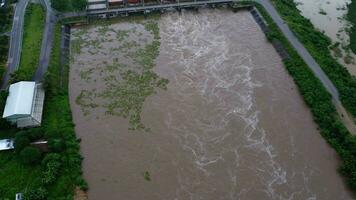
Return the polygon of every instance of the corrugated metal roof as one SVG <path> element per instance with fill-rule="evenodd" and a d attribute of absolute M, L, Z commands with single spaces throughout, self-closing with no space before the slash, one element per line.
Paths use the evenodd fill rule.
<path fill-rule="evenodd" d="M 102 9 L 106 9 L 106 4 L 91 4 L 88 6 L 88 10 L 93 10 Z"/>
<path fill-rule="evenodd" d="M 3 115 L 3 119 L 14 115 L 30 115 L 31 113 L 34 98 L 36 82 L 22 81 L 17 83 L 10 85 L 9 91 L 9 95 L 7 98 L 5 107 Z"/>

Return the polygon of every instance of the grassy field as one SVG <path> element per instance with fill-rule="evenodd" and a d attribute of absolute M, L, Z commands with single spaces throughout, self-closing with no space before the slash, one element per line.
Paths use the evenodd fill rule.
<path fill-rule="evenodd" d="M 26 11 L 24 26 L 23 42 L 20 65 L 18 70 L 13 77 L 14 80 L 30 80 L 34 74 L 36 69 L 38 66 L 40 53 L 45 21 L 45 10 L 38 4 L 29 4 Z"/>
<path fill-rule="evenodd" d="M 351 4 L 349 4 L 348 9 L 349 9 L 347 17 L 349 21 L 353 24 L 353 28 L 350 31 L 350 47 L 352 51 L 356 54 L 356 0 L 352 0 Z"/>
<path fill-rule="evenodd" d="M 0 182 L 0 200 L 11 199 L 15 199 L 15 194 L 19 192 L 23 192 L 25 188 L 26 189 L 35 188 L 39 180 L 40 172 L 40 166 L 32 166 L 34 167 L 24 165 L 19 161 L 17 156 L 15 156 L 13 152 L 0 152 L 0 164 L 1 168 L 0 171 L 0 175 L 2 178 Z"/>

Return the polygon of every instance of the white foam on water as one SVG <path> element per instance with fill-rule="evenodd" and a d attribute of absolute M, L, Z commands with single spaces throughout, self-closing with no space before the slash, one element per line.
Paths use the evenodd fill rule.
<path fill-rule="evenodd" d="M 205 13 L 199 16 L 184 12 L 180 15 L 168 14 L 161 21 L 161 35 L 168 49 L 163 52 L 175 59 L 174 65 L 183 66 L 183 72 L 175 74 L 174 84 L 178 84 L 177 97 L 183 101 L 195 95 L 192 91 L 197 92 L 207 106 L 215 105 L 213 115 L 207 116 L 208 111 L 194 110 L 193 105 L 191 111 L 203 114 L 189 121 L 189 124 L 182 123 L 173 125 L 173 115 L 169 113 L 166 122 L 167 126 L 178 131 L 175 136 L 180 142 L 183 149 L 190 153 L 197 169 L 203 172 L 207 177 L 214 176 L 216 166 L 229 163 L 227 170 L 229 176 L 230 188 L 229 195 L 230 199 L 236 199 L 247 192 L 246 188 L 238 184 L 238 173 L 240 165 L 240 148 L 249 149 L 257 155 L 263 155 L 263 160 L 257 161 L 262 163 L 255 166 L 249 166 L 249 170 L 258 172 L 256 174 L 265 187 L 264 191 L 270 199 L 294 199 L 294 193 L 288 194 L 278 194 L 274 188 L 279 185 L 288 184 L 286 170 L 277 162 L 278 155 L 268 140 L 264 129 L 259 126 L 259 112 L 254 105 L 254 88 L 263 86 L 263 84 L 252 80 L 253 69 L 251 54 L 244 52 L 234 51 L 229 44 L 229 40 L 225 34 L 219 34 L 217 21 L 209 18 L 220 18 L 215 13 Z M 196 179 L 185 177 L 183 170 L 178 178 L 181 188 L 176 190 L 189 194 L 192 199 L 202 198 L 201 194 L 195 194 L 190 191 L 193 185 L 197 185 Z M 223 131 L 237 118 L 245 124 L 243 128 L 233 133 Z M 245 139 L 238 144 L 230 144 L 231 137 L 236 137 Z M 226 161 L 224 157 L 229 151 L 235 155 L 235 160 Z"/>

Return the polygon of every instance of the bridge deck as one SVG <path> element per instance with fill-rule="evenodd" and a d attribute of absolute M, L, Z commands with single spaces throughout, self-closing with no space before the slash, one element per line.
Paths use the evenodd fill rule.
<path fill-rule="evenodd" d="M 115 14 L 124 13 L 139 12 L 156 10 L 174 8 L 181 8 L 199 6 L 215 4 L 226 4 L 231 3 L 234 1 L 232 0 L 200 0 L 202 1 L 182 2 L 173 3 L 165 4 L 142 4 L 138 6 L 131 6 L 120 8 L 112 9 L 100 10 L 88 11 L 87 14 L 90 15 L 97 15 L 104 14 L 117 13 Z"/>
<path fill-rule="evenodd" d="M 172 3 L 150 4 L 146 4 L 142 3 L 137 5 L 131 6 L 127 5 L 124 7 L 112 9 L 108 9 L 94 10 L 82 12 L 69 12 L 58 15 L 58 19 L 62 19 L 76 17 L 95 16 L 109 14 L 122 14 L 138 12 L 153 11 L 158 10 L 184 8 L 203 6 L 207 5 L 222 4 L 227 4 L 239 1 L 237 0 L 193 0 L 195 1 L 190 1 L 182 2 L 178 1 L 177 3 Z"/>

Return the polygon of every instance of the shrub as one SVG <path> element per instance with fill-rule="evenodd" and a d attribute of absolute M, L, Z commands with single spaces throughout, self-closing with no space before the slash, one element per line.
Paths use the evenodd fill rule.
<path fill-rule="evenodd" d="M 29 147 L 25 147 L 20 153 L 20 157 L 23 163 L 26 164 L 35 164 L 39 163 L 39 162 L 41 158 L 41 153 L 38 149 L 34 147 L 28 146 Z"/>
<path fill-rule="evenodd" d="M 62 152 L 64 149 L 64 143 L 62 139 L 51 139 L 48 141 L 48 145 L 51 151 L 56 152 Z"/>
<path fill-rule="evenodd" d="M 350 4 L 348 6 L 349 11 L 348 12 L 347 17 L 348 19 L 351 23 L 353 25 L 350 31 L 350 47 L 355 54 L 356 52 L 356 0 L 352 0 Z"/>
<path fill-rule="evenodd" d="M 25 192 L 24 196 L 23 197 L 24 200 L 45 200 L 48 198 L 46 198 L 48 193 L 46 189 L 42 187 L 39 187 L 39 188 Z"/>
<path fill-rule="evenodd" d="M 28 136 L 30 140 L 36 140 L 41 139 L 44 135 L 43 130 L 40 128 L 33 128 L 29 129 L 26 131 Z"/>
<path fill-rule="evenodd" d="M 19 131 L 21 132 L 16 133 L 14 142 L 15 150 L 16 152 L 20 152 L 26 147 L 30 145 L 30 140 L 27 135 L 25 131 Z"/>

